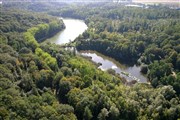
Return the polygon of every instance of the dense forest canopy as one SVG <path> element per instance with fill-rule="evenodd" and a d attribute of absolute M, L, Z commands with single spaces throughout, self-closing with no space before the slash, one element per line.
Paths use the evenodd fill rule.
<path fill-rule="evenodd" d="M 0 5 L 0 92 L 0 119 L 9 119 L 18 120 L 22 119 L 43 120 L 110 120 L 117 120 L 121 119 L 130 120 L 146 120 L 150 119 L 161 120 L 176 120 L 180 118 L 180 37 L 179 33 L 180 29 L 179 11 L 170 9 L 163 6 L 152 6 L 148 9 L 142 8 L 126 7 L 122 5 L 101 3 L 97 4 L 86 4 L 78 6 L 74 4 L 62 4 L 35 3 L 31 4 L 15 3 Z M 78 50 L 94 50 L 128 64 L 138 64 L 142 66 L 142 71 L 150 79 L 150 84 L 142 83 L 137 83 L 131 86 L 127 86 L 125 80 L 118 75 L 109 72 L 99 70 L 92 62 L 63 48 L 62 46 L 48 43 L 44 44 L 40 42 L 52 36 L 65 28 L 63 21 L 58 19 L 59 16 L 83 19 L 88 26 L 88 29 L 74 41 Z"/>

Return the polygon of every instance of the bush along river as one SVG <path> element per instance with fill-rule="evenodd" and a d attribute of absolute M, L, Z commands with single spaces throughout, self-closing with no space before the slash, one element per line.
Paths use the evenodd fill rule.
<path fill-rule="evenodd" d="M 141 74 L 140 70 L 140 66 L 135 65 L 133 66 L 128 66 L 120 63 L 113 59 L 103 55 L 94 51 L 78 51 L 78 54 L 80 54 L 83 56 L 90 57 L 94 63 L 100 64 L 99 65 L 98 69 L 99 68 L 102 70 L 106 70 L 111 69 L 115 71 L 115 73 L 120 74 L 120 76 L 125 78 L 126 80 L 130 81 L 135 80 L 139 82 L 145 83 L 147 82 L 147 78 Z M 88 28 L 84 21 L 75 19 L 64 19 L 64 18 L 62 19 L 66 27 L 64 30 L 58 33 L 54 36 L 49 39 L 48 39 L 44 42 L 49 42 L 57 44 L 61 44 L 62 45 L 70 42 L 75 40 L 75 38 L 79 36 L 81 34 Z"/>

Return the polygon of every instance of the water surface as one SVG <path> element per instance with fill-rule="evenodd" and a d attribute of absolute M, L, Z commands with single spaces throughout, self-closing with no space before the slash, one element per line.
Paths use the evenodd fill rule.
<path fill-rule="evenodd" d="M 75 38 L 79 36 L 81 34 L 87 29 L 87 25 L 84 22 L 84 21 L 76 19 L 69 19 L 65 18 L 64 20 L 64 18 L 62 19 L 66 27 L 64 30 L 58 33 L 54 36 L 49 39 L 46 40 L 46 42 L 49 42 L 57 44 L 64 44 L 69 42 L 75 40 Z"/>
<path fill-rule="evenodd" d="M 140 67 L 135 65 L 133 66 L 128 66 L 121 64 L 113 59 L 98 53 L 94 51 L 84 51 L 79 53 L 84 56 L 88 56 L 92 58 L 92 62 L 93 61 L 97 63 L 99 63 L 103 64 L 98 67 L 102 70 L 114 69 L 113 70 L 117 73 L 121 75 L 121 76 L 126 78 L 126 79 L 130 81 L 132 80 L 136 80 L 140 82 L 147 82 L 147 78 L 142 75 L 140 71 Z M 75 38 L 79 36 L 81 34 L 87 29 L 87 25 L 83 22 L 85 21 L 74 19 L 63 19 L 63 21 L 66 27 L 62 32 L 60 32 L 51 38 L 45 41 L 46 42 L 48 41 L 52 43 L 59 44 L 65 44 L 70 42 L 71 41 L 75 40 Z"/>
<path fill-rule="evenodd" d="M 147 82 L 147 78 L 142 74 L 141 75 L 140 68 L 141 70 L 140 66 L 135 65 L 131 66 L 126 66 L 128 65 L 121 64 L 115 60 L 106 56 L 103 55 L 94 51 L 80 51 L 81 55 L 86 56 L 88 56 L 92 58 L 92 62 L 93 61 L 96 63 L 100 63 L 102 64 L 98 67 L 102 70 L 105 70 L 112 69 L 117 73 L 121 75 L 121 76 L 125 78 L 129 81 L 136 80 L 139 82 Z"/>

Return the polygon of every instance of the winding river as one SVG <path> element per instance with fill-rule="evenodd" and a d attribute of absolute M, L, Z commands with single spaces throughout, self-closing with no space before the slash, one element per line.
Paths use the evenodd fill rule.
<path fill-rule="evenodd" d="M 86 24 L 85 25 L 84 21 L 76 19 L 62 19 L 66 27 L 65 29 L 49 39 L 46 40 L 46 42 L 49 42 L 57 44 L 65 44 L 70 42 L 71 41 L 75 40 L 76 36 L 77 37 L 81 34 L 88 28 Z"/>
<path fill-rule="evenodd" d="M 103 55 L 94 51 L 83 51 L 79 52 L 81 55 L 91 57 L 92 59 L 95 63 L 99 63 L 102 64 L 98 67 L 102 70 L 112 69 L 117 73 L 121 75 L 121 76 L 125 78 L 129 81 L 136 80 L 139 82 L 147 82 L 147 78 L 141 74 L 140 69 L 140 67 L 135 65 L 133 66 L 128 66 L 121 64 L 113 59 Z M 87 25 L 83 22 L 85 21 L 74 19 L 63 19 L 63 21 L 66 27 L 65 29 L 57 34 L 53 37 L 51 38 L 46 40 L 46 42 L 49 42 L 57 44 L 65 44 L 71 41 L 75 40 L 75 38 L 79 36 L 81 34 L 87 29 Z"/>

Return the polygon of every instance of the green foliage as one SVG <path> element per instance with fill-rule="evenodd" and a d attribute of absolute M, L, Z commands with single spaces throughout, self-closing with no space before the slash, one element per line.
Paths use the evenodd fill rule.
<path fill-rule="evenodd" d="M 94 67 L 90 67 L 90 66 L 94 66 L 93 65 L 84 60 L 80 58 L 73 58 L 75 59 L 70 59 L 69 63 L 71 64 L 73 69 L 76 69 L 74 68 L 79 69 L 80 74 L 81 72 L 82 77 L 85 77 L 86 74 L 87 77 L 86 78 L 89 76 L 93 76 L 95 73 L 95 68 Z"/>
<path fill-rule="evenodd" d="M 36 48 L 35 53 L 36 55 L 40 57 L 40 59 L 44 61 L 51 69 L 56 70 L 57 70 L 57 63 L 55 58 L 51 57 L 51 55 L 46 52 L 45 52 L 40 48 Z"/>
<path fill-rule="evenodd" d="M 7 44 L 8 41 L 6 37 L 2 35 L 0 35 L 0 44 Z"/>
<path fill-rule="evenodd" d="M 74 8 L 73 15 L 80 16 L 84 18 L 88 28 L 83 34 L 76 39 L 76 46 L 78 50 L 94 50 L 108 56 L 113 58 L 121 62 L 129 65 L 133 65 L 137 63 L 143 66 L 142 67 L 141 71 L 148 76 L 150 82 L 154 87 L 158 87 L 160 85 L 172 85 L 178 95 L 180 90 L 177 90 L 179 82 L 177 79 L 177 74 L 179 74 L 179 48 L 180 38 L 179 34 L 180 28 L 180 22 L 178 18 L 178 10 L 173 10 L 166 7 L 156 8 L 151 6 L 152 8 L 147 9 L 131 7 L 127 8 L 122 5 L 114 5 L 110 4 L 108 5 L 101 5 L 101 9 L 95 5 L 92 10 L 91 7 L 85 5 L 79 8 Z M 80 14 L 80 8 L 87 12 Z M 63 13 L 65 11 L 60 11 Z M 87 15 L 87 17 L 84 16 Z"/>
<path fill-rule="evenodd" d="M 60 78 L 60 74 L 56 75 L 56 71 L 58 70 L 57 65 L 56 59 L 52 57 L 49 53 L 43 51 L 40 47 L 35 37 L 38 35 L 40 39 L 46 31 L 47 32 L 47 38 L 49 34 L 52 34 L 62 29 L 54 28 L 56 31 L 51 30 L 51 33 L 47 30 L 49 26 L 48 23 L 52 22 L 56 23 L 58 21 L 51 17 L 46 17 L 47 21 L 43 23 L 45 17 L 37 17 L 35 13 L 34 16 L 31 12 L 23 11 L 23 14 L 19 12 L 19 10 L 14 9 L 14 11 L 10 9 L 2 8 L 1 15 L 2 26 L 0 31 L 2 35 L 0 39 L 1 43 L 0 52 L 1 56 L 0 61 L 0 78 L 0 119 L 70 119 L 75 120 L 77 119 L 74 114 L 74 110 L 71 106 L 59 104 L 52 91 L 50 89 L 53 88 L 53 80 Z M 62 24 L 61 27 L 64 25 L 61 21 L 58 25 Z M 10 26 L 14 23 L 14 27 Z M 51 24 L 51 29 L 54 27 Z M 21 23 L 22 26 L 18 28 Z M 36 18 L 40 20 L 35 20 Z M 58 76 L 54 78 L 55 75 Z M 42 23 L 39 25 L 37 24 Z"/>
<path fill-rule="evenodd" d="M 106 120 L 106 116 L 107 118 L 109 113 L 108 110 L 105 108 L 104 107 L 101 111 L 101 113 L 99 113 L 98 118 L 100 120 Z"/>
<path fill-rule="evenodd" d="M 27 40 L 28 44 L 31 48 L 33 51 L 38 47 L 39 47 L 39 45 L 37 41 L 35 39 L 33 35 L 29 32 L 25 32 L 24 35 L 25 40 Z"/>
<path fill-rule="evenodd" d="M 87 107 L 86 107 L 84 111 L 83 118 L 85 120 L 91 120 L 93 116 L 90 109 Z"/>
<path fill-rule="evenodd" d="M 140 9 L 142 8 L 127 8 L 119 5 L 103 4 L 93 6 L 89 5 L 74 6 L 65 5 L 43 4 L 39 3 L 23 5 L 21 4 L 17 5 L 27 9 L 25 10 L 17 10 L 13 3 L 2 6 L 1 19 L 2 24 L 0 28 L 1 35 L 0 40 L 0 113 L 0 119 L 22 119 L 45 120 L 49 119 L 56 120 L 83 120 L 100 119 L 117 120 L 121 119 L 130 120 L 144 120 L 148 119 L 173 120 L 180 118 L 180 104 L 179 100 L 180 88 L 180 78 L 179 67 L 180 63 L 179 54 L 179 20 L 177 19 L 178 11 L 162 8 Z M 105 72 L 100 70 L 90 61 L 63 49 L 61 46 L 52 44 L 37 44 L 42 40 L 53 35 L 63 28 L 63 23 L 55 18 L 49 16 L 44 13 L 39 13 L 27 12 L 28 9 L 39 11 L 47 10 L 48 14 L 67 16 L 84 19 L 90 28 L 76 40 L 78 49 L 93 49 L 115 58 L 121 61 L 137 61 L 141 64 L 146 64 L 149 66 L 143 66 L 149 77 L 151 84 L 141 83 L 137 83 L 132 86 L 127 86 L 123 84 L 123 79 L 117 76 L 111 71 Z M 57 10 L 53 10 L 54 6 L 56 6 Z M 12 11 L 11 7 L 15 8 Z"/>
<path fill-rule="evenodd" d="M 149 79 L 152 80 L 156 78 L 159 79 L 164 76 L 167 76 L 171 74 L 171 66 L 170 65 L 165 63 L 166 62 L 160 61 L 161 62 L 156 61 L 155 62 L 149 65 L 150 72 L 148 74 Z"/>

